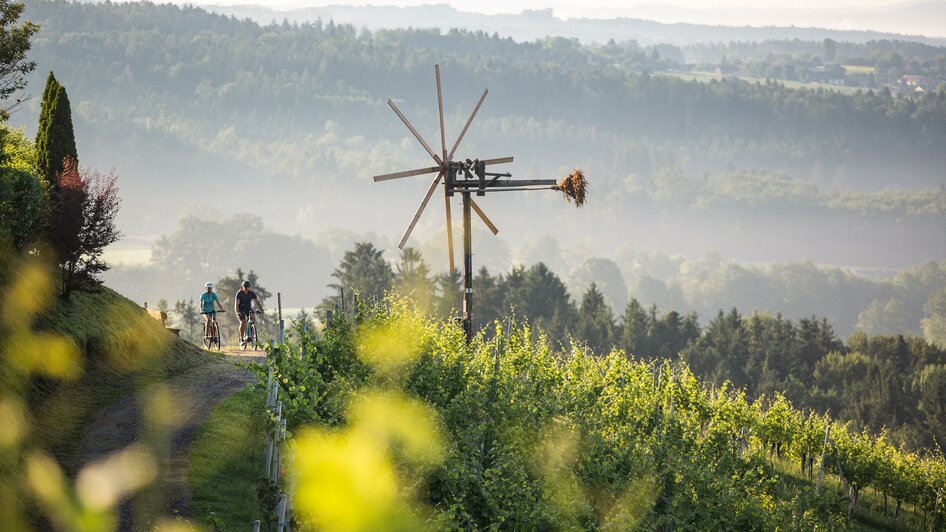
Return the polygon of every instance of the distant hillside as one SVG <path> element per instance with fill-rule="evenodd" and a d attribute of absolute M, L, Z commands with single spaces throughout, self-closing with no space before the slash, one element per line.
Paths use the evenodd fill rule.
<path fill-rule="evenodd" d="M 924 36 L 941 43 L 946 35 L 946 2 L 920 0 L 893 5 L 872 7 L 783 7 L 779 8 L 765 7 L 760 3 L 758 7 L 727 7 L 725 2 L 718 6 L 693 9 L 658 4 L 634 6 L 625 10 L 629 16 L 668 23 L 679 22 L 710 25 L 731 25 L 736 19 L 742 24 L 761 27 L 776 24 L 783 27 L 790 26 L 805 28 L 831 28 L 845 31 L 845 35 L 855 35 L 859 33 L 886 32 L 904 35 Z"/>
<path fill-rule="evenodd" d="M 127 234 L 152 238 L 171 231 L 183 213 L 223 219 L 236 212 L 258 215 L 274 231 L 311 237 L 332 225 L 397 241 L 427 186 L 423 178 L 376 184 L 370 176 L 429 164 L 429 159 L 385 103 L 391 97 L 428 139 L 435 139 L 438 127 L 432 66 L 443 65 L 447 138 L 455 137 L 484 87 L 491 92 L 458 153 L 463 158 L 515 155 L 508 169 L 518 177 L 561 177 L 580 166 L 592 181 L 588 209 L 577 211 L 553 193 L 491 197 L 482 204 L 503 233 L 487 241 L 510 247 L 551 233 L 571 247 L 609 255 L 621 247 L 694 256 L 716 250 L 729 260 L 760 262 L 807 259 L 820 263 L 902 268 L 929 258 L 946 258 L 940 191 L 946 154 L 946 99 L 941 92 L 905 100 L 882 90 L 851 95 L 822 90 L 794 90 L 777 83 L 724 79 L 703 83 L 648 73 L 668 66 L 658 53 L 635 45 L 584 46 L 563 37 L 525 43 L 477 32 L 424 30 L 363 31 L 334 23 L 260 25 L 187 7 L 141 3 L 95 5 L 37 0 L 27 4 L 26 16 L 43 26 L 31 52 L 39 66 L 29 89 L 37 95 L 49 69 L 69 88 L 81 164 L 117 169 L 124 202 L 119 224 Z M 411 243 L 420 246 L 433 239 L 443 247 L 442 206 L 428 211 Z M 35 97 L 11 120 L 34 133 L 40 104 Z M 286 260 L 300 272 L 313 272 L 304 261 Z M 245 253 L 263 255 L 260 248 L 245 248 Z M 225 264 L 219 275 L 242 264 Z M 324 285 L 325 278 L 305 280 Z"/>
<path fill-rule="evenodd" d="M 826 38 L 857 43 L 882 39 L 902 39 L 938 45 L 946 44 L 945 1 L 882 11 L 852 10 L 844 12 L 826 12 L 822 10 L 733 10 L 717 9 L 700 11 L 662 6 L 641 6 L 614 9 L 623 15 L 617 18 L 559 17 L 552 9 L 526 10 L 519 14 L 488 15 L 460 11 L 446 4 L 401 7 L 380 5 L 347 6 L 343 5 L 277 10 L 257 5 L 203 5 L 209 11 L 250 19 L 263 24 L 286 21 L 299 23 L 331 20 L 373 30 L 397 28 L 435 28 L 445 31 L 456 29 L 494 33 L 520 41 L 530 41 L 556 36 L 574 38 L 586 43 L 605 43 L 612 39 L 618 42 L 634 40 L 642 45 L 667 44 L 682 45 L 711 42 L 783 40 L 822 40 Z M 735 26 L 732 20 L 753 20 Z M 869 31 L 862 28 L 885 28 L 885 31 Z M 918 28 L 908 31 L 889 28 Z M 792 20 L 806 20 L 801 25 Z"/>

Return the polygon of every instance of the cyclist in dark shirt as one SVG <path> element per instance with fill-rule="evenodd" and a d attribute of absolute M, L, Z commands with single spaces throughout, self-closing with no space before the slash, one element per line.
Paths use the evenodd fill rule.
<path fill-rule="evenodd" d="M 250 281 L 244 281 L 241 288 L 236 294 L 234 298 L 234 308 L 240 323 L 240 334 L 241 344 L 246 341 L 245 335 L 247 326 L 247 320 L 252 318 L 252 304 L 255 300 L 258 310 L 263 311 L 263 306 L 261 301 L 257 294 L 250 289 Z"/>

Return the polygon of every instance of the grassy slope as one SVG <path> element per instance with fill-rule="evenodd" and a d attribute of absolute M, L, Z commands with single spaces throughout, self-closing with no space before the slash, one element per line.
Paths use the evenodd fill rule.
<path fill-rule="evenodd" d="M 263 475 L 262 466 L 262 445 L 264 438 L 263 402 L 259 392 L 251 388 L 247 388 L 222 401 L 200 429 L 193 442 L 188 455 L 190 466 L 188 481 L 192 491 L 192 507 L 198 523 L 209 523 L 211 517 L 221 530 L 241 530 L 249 528 L 253 520 L 260 519 L 256 489 L 258 481 Z"/>
<path fill-rule="evenodd" d="M 161 323 L 149 316 L 139 305 L 104 287 L 100 293 L 76 293 L 66 302 L 59 301 L 47 314 L 41 328 L 63 334 L 73 339 L 85 355 L 85 370 L 81 378 L 73 382 L 63 383 L 39 382 L 33 387 L 30 399 L 34 414 L 35 426 L 31 436 L 35 443 L 51 451 L 69 471 L 74 472 L 78 465 L 73 459 L 72 448 L 80 431 L 92 413 L 137 389 L 181 373 L 211 360 L 213 356 L 184 341 L 165 330 Z"/>

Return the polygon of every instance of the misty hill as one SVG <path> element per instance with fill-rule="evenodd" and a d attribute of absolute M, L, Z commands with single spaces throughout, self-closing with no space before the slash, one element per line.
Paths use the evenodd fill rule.
<path fill-rule="evenodd" d="M 856 10 L 826 12 L 822 10 L 787 10 L 717 9 L 701 11 L 663 6 L 638 6 L 614 9 L 622 14 L 615 18 L 559 17 L 552 9 L 526 10 L 518 14 L 487 14 L 464 12 L 444 4 L 401 7 L 380 5 L 347 6 L 343 5 L 277 10 L 257 5 L 204 5 L 210 11 L 252 20 L 264 24 L 286 20 L 291 23 L 330 21 L 373 30 L 397 28 L 435 28 L 446 32 L 454 28 L 491 33 L 521 41 L 530 41 L 556 36 L 574 38 L 586 43 L 605 43 L 611 39 L 619 42 L 634 40 L 643 45 L 666 44 L 683 45 L 706 42 L 785 40 L 821 40 L 828 38 L 841 41 L 860 42 L 883 39 L 905 39 L 937 45 L 946 44 L 942 21 L 946 19 L 946 2 L 931 2 L 926 4 L 900 6 L 882 11 Z M 846 30 L 851 27 L 872 29 L 885 27 L 887 31 Z M 687 21 L 673 23 L 657 22 L 657 20 Z M 908 32 L 892 28 L 912 28 Z M 800 28 L 795 20 L 804 21 Z M 712 21 L 707 23 L 694 23 L 702 20 Z M 731 21 L 747 21 L 737 25 Z"/>
<path fill-rule="evenodd" d="M 639 5 L 626 9 L 627 15 L 639 18 L 664 22 L 684 22 L 707 25 L 733 25 L 736 20 L 739 24 L 751 26 L 792 26 L 804 28 L 830 28 L 848 30 L 872 30 L 878 32 L 892 32 L 906 35 L 915 34 L 938 38 L 939 43 L 946 34 L 944 23 L 946 16 L 946 2 L 923 0 L 883 6 L 831 7 L 826 6 L 810 7 L 737 7 L 715 6 L 696 9 L 665 5 Z M 844 40 L 853 41 L 857 39 L 848 37 Z"/>
<path fill-rule="evenodd" d="M 483 206 L 503 232 L 496 242 L 514 247 L 552 233 L 566 246 L 608 256 L 620 247 L 694 256 L 715 250 L 728 259 L 758 262 L 807 258 L 819 263 L 902 268 L 926 259 L 946 258 L 942 169 L 946 159 L 946 95 L 937 91 L 916 99 L 897 98 L 885 90 L 851 95 L 732 80 L 703 83 L 646 74 L 660 60 L 635 45 L 587 47 L 562 37 L 527 43 L 466 31 L 392 30 L 369 33 L 333 23 L 258 25 L 188 7 L 34 1 L 25 15 L 43 26 L 31 53 L 40 66 L 31 85 L 34 95 L 49 69 L 54 69 L 72 97 L 80 164 L 118 169 L 125 204 L 119 221 L 127 235 L 152 238 L 171 230 L 182 213 L 223 217 L 238 211 L 259 216 L 276 231 L 309 237 L 331 224 L 396 240 L 427 185 L 421 178 L 374 185 L 369 176 L 427 164 L 426 156 L 384 103 L 391 96 L 430 140 L 437 132 L 432 63 L 443 64 L 448 137 L 455 136 L 484 86 L 492 91 L 458 155 L 465 157 L 517 156 L 510 168 L 517 177 L 561 177 L 577 165 L 591 177 L 591 207 L 575 212 L 553 193 L 490 198 Z M 413 243 L 443 242 L 440 208 L 424 218 Z M 12 120 L 34 131 L 39 104 L 35 98 Z"/>

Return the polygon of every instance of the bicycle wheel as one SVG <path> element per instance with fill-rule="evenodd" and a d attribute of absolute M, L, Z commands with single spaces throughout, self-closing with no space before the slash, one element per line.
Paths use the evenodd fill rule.
<path fill-rule="evenodd" d="M 203 344 L 205 348 L 209 349 L 212 344 L 212 319 L 211 322 L 211 327 L 205 326 L 203 330 Z"/>
<path fill-rule="evenodd" d="M 249 343 L 250 336 L 251 338 L 253 325 L 248 319 L 245 333 L 245 337 L 241 339 L 241 346 L 243 350 L 246 350 Z"/>
<path fill-rule="evenodd" d="M 219 332 L 218 327 L 216 321 L 213 321 L 211 329 L 212 335 L 210 348 L 213 349 L 215 344 L 217 350 L 219 351 L 221 347 L 220 344 Z"/>

